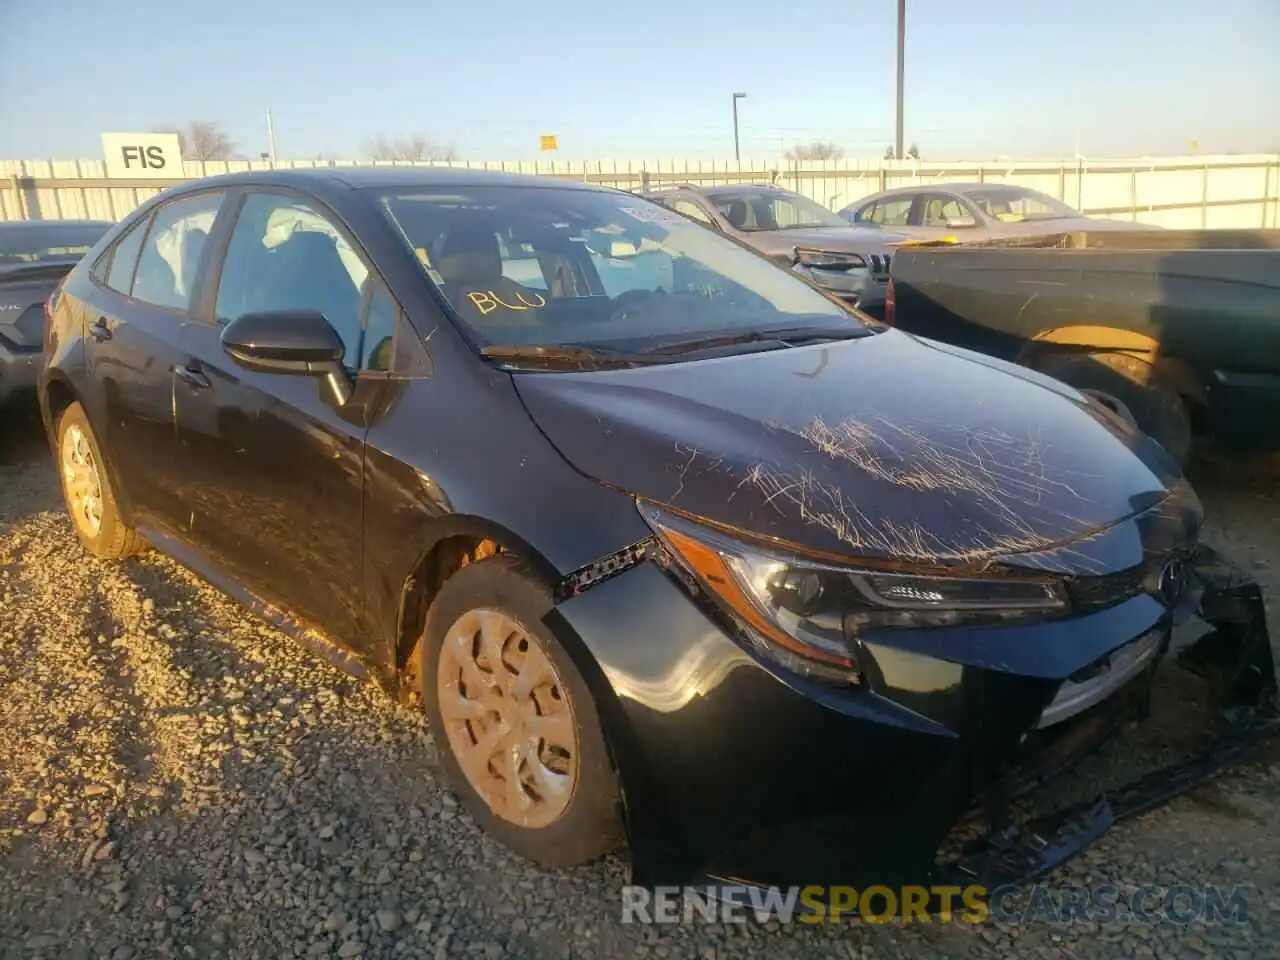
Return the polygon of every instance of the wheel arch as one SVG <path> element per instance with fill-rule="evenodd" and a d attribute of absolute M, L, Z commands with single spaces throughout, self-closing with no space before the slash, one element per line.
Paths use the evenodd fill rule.
<path fill-rule="evenodd" d="M 1183 360 L 1166 354 L 1158 340 L 1144 333 L 1107 326 L 1080 324 L 1053 328 L 1040 332 L 1026 344 L 1016 359 L 1018 364 L 1042 371 L 1048 359 L 1066 353 L 1123 353 L 1141 360 L 1150 365 L 1155 376 L 1173 389 L 1186 400 L 1201 406 L 1207 405 L 1207 395 L 1204 383 L 1191 366 Z"/>
<path fill-rule="evenodd" d="M 482 517 L 456 514 L 443 519 L 434 527 L 431 539 L 423 544 L 417 560 L 401 587 L 395 632 L 394 665 L 403 694 L 417 692 L 416 660 L 414 654 L 424 628 L 427 611 L 433 599 L 450 576 L 462 567 L 492 555 L 509 553 L 520 557 L 549 588 L 554 588 L 560 577 L 559 571 L 529 542 L 508 528 Z"/>

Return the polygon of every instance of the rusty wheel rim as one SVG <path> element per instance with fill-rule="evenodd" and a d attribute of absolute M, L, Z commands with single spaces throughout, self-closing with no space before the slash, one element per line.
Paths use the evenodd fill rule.
<path fill-rule="evenodd" d="M 571 703 L 559 673 L 538 642 L 516 620 L 494 609 L 476 609 L 463 614 L 448 630 L 441 649 L 437 677 L 438 702 L 449 746 L 469 783 L 496 816 L 520 826 L 537 830 L 559 820 L 570 804 L 578 778 L 579 741 Z"/>
<path fill-rule="evenodd" d="M 101 528 L 103 508 L 102 485 L 95 456 L 87 437 L 79 426 L 72 424 L 63 434 L 61 456 L 62 475 L 68 509 L 77 527 L 90 537 L 97 535 Z"/>

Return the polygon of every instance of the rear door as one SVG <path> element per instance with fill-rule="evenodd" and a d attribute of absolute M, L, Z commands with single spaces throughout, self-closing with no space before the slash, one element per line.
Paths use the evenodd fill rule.
<path fill-rule="evenodd" d="M 183 357 L 178 344 L 208 259 L 206 241 L 226 195 L 220 191 L 181 196 L 157 208 L 122 236 L 91 271 L 93 290 L 85 305 L 85 348 L 88 390 L 83 400 L 131 524 L 172 530 L 182 525 L 185 495 L 181 487 L 173 409 L 174 371 Z"/>
<path fill-rule="evenodd" d="M 184 538 L 216 567 L 252 593 L 345 640 L 355 641 L 363 603 L 361 583 L 364 420 L 362 390 L 374 384 L 357 382 L 355 395 L 345 407 L 336 407 L 319 379 L 254 372 L 239 366 L 221 349 L 222 326 L 245 313 L 304 308 L 320 309 L 347 345 L 347 373 L 356 378 L 362 366 L 377 362 L 378 350 L 362 355 L 362 322 L 378 284 L 368 263 L 338 221 L 316 200 L 297 193 L 247 191 L 225 241 L 225 252 L 210 290 L 208 314 L 190 324 L 184 344 L 189 375 L 175 384 L 175 405 L 184 471 L 183 487 L 191 494 L 191 517 Z"/>

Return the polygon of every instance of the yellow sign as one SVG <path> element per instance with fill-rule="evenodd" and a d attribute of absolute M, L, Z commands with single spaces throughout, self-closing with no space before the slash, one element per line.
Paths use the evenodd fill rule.
<path fill-rule="evenodd" d="M 558 149 L 557 139 L 556 135 L 540 135 L 540 149 L 543 151 L 553 151 Z"/>

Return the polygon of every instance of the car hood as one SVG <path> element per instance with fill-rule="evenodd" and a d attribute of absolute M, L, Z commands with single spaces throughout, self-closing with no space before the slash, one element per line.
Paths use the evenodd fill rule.
<path fill-rule="evenodd" d="M 845 227 L 783 229 L 768 232 L 770 246 L 801 246 L 841 252 L 884 252 L 891 249 L 892 245 L 907 240 L 908 236 L 887 232 L 879 229 L 849 226 Z"/>
<path fill-rule="evenodd" d="M 1085 541 L 1166 500 L 1181 476 L 1158 444 L 1122 428 L 1072 388 L 1013 365 L 890 331 L 855 340 L 615 371 L 513 374 L 517 389 L 538 427 L 576 469 L 602 483 L 725 526 L 830 554 L 978 565 L 1015 554 L 1065 556 L 1064 545 Z"/>

